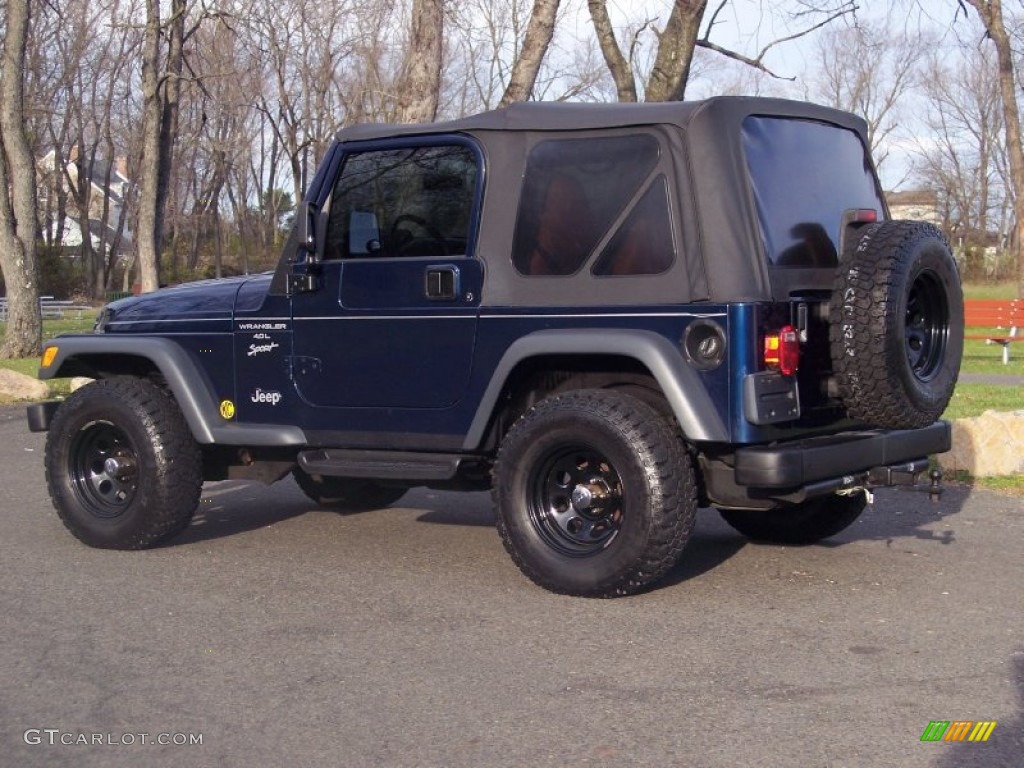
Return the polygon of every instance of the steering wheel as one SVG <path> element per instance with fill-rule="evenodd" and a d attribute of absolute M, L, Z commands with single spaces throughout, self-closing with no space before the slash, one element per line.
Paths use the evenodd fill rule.
<path fill-rule="evenodd" d="M 416 247 L 421 247 L 425 243 L 435 244 L 440 252 L 426 253 L 421 255 L 448 255 L 448 249 L 445 237 L 436 227 L 421 217 L 410 213 L 400 215 L 394 219 L 388 233 L 388 243 L 394 242 L 398 231 L 401 224 L 407 221 L 415 225 L 425 232 L 430 237 L 424 238 L 412 238 L 401 244 L 396 251 L 400 255 L 405 255 Z"/>

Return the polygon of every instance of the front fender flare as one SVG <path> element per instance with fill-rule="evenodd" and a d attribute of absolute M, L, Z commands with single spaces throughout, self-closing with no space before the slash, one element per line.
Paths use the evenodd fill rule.
<path fill-rule="evenodd" d="M 219 444 L 249 446 L 300 446 L 307 443 L 302 429 L 292 425 L 245 424 L 224 421 L 219 414 L 219 404 L 212 384 L 206 373 L 181 346 L 166 338 L 156 336 L 96 334 L 77 336 L 60 336 L 46 343 L 45 348 L 56 346 L 58 351 L 50 365 L 39 369 L 39 379 L 50 379 L 83 373 L 79 366 L 91 367 L 86 358 L 141 358 L 149 361 L 159 370 L 185 418 L 196 441 L 201 444 Z"/>

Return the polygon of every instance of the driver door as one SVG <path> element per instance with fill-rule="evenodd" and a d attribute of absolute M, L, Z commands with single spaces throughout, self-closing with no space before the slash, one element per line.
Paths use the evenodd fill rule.
<path fill-rule="evenodd" d="M 294 337 L 293 380 L 299 395 L 312 406 L 368 408 L 446 408 L 456 403 L 465 394 L 472 365 L 483 271 L 473 254 L 477 213 L 482 183 L 479 149 L 465 139 L 376 143 L 358 151 L 347 151 L 322 207 L 327 213 L 317 289 L 292 295 Z"/>

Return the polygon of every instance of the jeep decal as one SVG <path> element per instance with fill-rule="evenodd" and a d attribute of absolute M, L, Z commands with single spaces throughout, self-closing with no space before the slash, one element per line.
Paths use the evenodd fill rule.
<path fill-rule="evenodd" d="M 251 396 L 251 401 L 254 403 L 259 403 L 268 404 L 275 406 L 282 400 L 282 393 L 275 391 L 265 391 L 257 387 Z"/>

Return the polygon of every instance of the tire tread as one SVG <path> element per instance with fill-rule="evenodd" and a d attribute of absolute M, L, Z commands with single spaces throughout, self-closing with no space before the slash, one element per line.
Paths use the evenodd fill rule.
<path fill-rule="evenodd" d="M 634 397 L 620 392 L 601 390 L 577 390 L 547 398 L 533 407 L 512 427 L 503 443 L 494 468 L 493 502 L 497 511 L 497 528 L 505 549 L 519 569 L 536 584 L 555 593 L 594 597 L 611 597 L 632 594 L 653 584 L 667 573 L 679 560 L 693 529 L 697 510 L 696 486 L 692 462 L 675 430 L 653 408 Z M 520 552 L 504 518 L 506 501 L 503 495 L 501 479 L 509 465 L 519 461 L 520 443 L 529 440 L 554 415 L 585 419 L 600 418 L 608 423 L 644 454 L 646 471 L 655 493 L 650 505 L 651 523 L 647 540 L 641 555 L 625 573 L 612 574 L 585 590 L 568 587 L 557 578 L 533 566 Z"/>
<path fill-rule="evenodd" d="M 153 382 L 133 377 L 114 377 L 95 381 L 73 393 L 59 408 L 47 435 L 45 475 L 51 501 L 66 528 L 78 538 L 93 546 L 112 549 L 137 550 L 150 547 L 181 532 L 189 525 L 200 500 L 203 478 L 201 453 L 181 412 L 171 395 Z M 60 477 L 66 472 L 67 456 L 62 453 L 81 410 L 96 407 L 112 401 L 128 408 L 137 419 L 151 445 L 156 459 L 154 466 L 145 468 L 151 481 L 137 491 L 143 496 L 136 501 L 144 505 L 143 514 L 134 516 L 134 524 L 101 543 L 92 537 L 87 526 L 83 526 L 74 493 Z M 62 462 L 63 470 L 57 471 L 55 465 Z"/>

